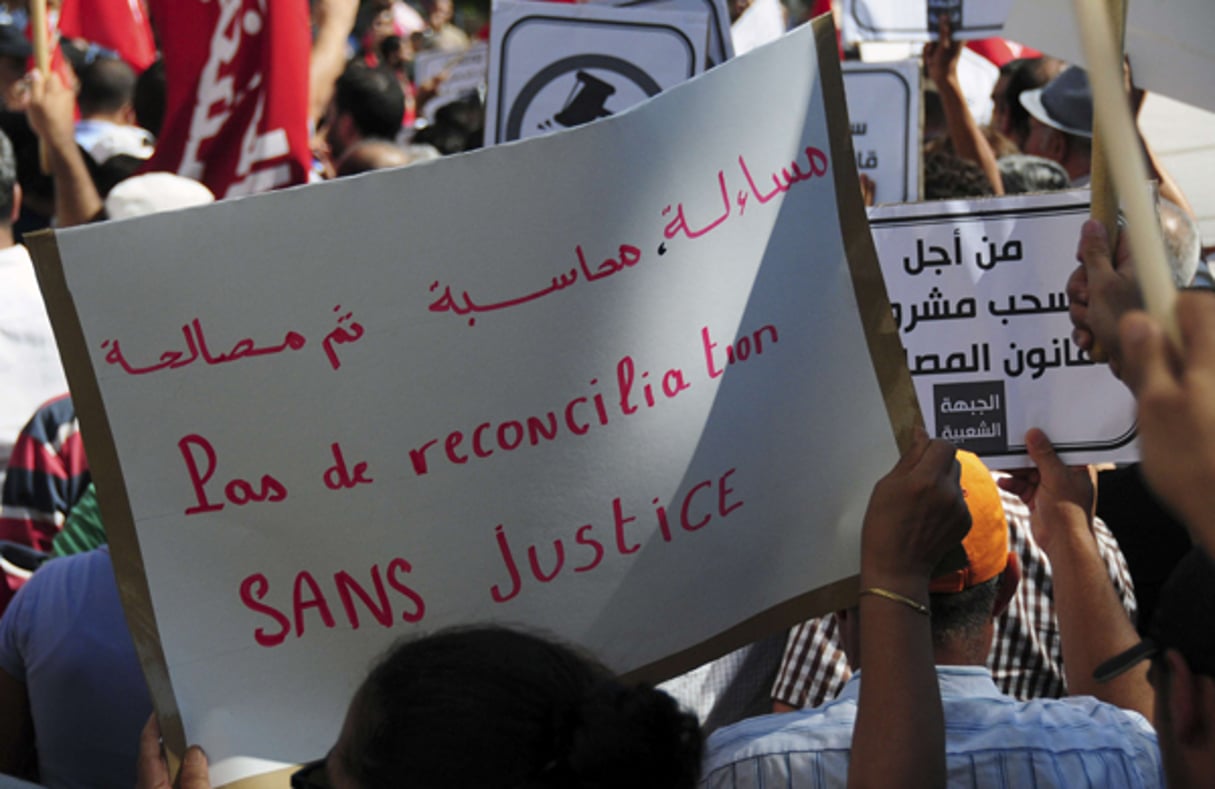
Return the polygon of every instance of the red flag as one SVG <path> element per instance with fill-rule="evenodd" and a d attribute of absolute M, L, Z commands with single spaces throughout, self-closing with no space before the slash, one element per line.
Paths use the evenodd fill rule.
<path fill-rule="evenodd" d="M 306 182 L 311 156 L 308 144 L 308 101 L 310 34 L 309 4 L 300 0 L 151 0 L 151 8 L 163 50 L 166 75 L 166 113 L 156 150 L 143 170 L 168 170 L 201 181 L 219 198 L 239 196 Z"/>
<path fill-rule="evenodd" d="M 142 72 L 156 60 L 156 48 L 152 30 L 144 10 L 141 0 L 63 0 L 59 13 L 59 30 L 61 35 L 67 38 L 80 38 L 116 52 L 137 72 Z"/>

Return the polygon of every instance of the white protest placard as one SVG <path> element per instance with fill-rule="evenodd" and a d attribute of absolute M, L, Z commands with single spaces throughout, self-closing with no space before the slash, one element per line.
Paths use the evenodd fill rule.
<path fill-rule="evenodd" d="M 879 63 L 844 62 L 843 75 L 857 169 L 876 183 L 875 201 L 879 203 L 910 202 L 920 198 L 920 180 L 921 72 L 918 59 Z"/>
<path fill-rule="evenodd" d="M 1215 8 L 1209 0 L 1171 0 L 1164 2 L 1128 0 L 1125 45 L 1136 86 L 1215 112 L 1215 82 L 1209 78 L 1215 71 Z M 1082 65 L 1084 61 L 1072 3 L 1053 0 L 1015 0 L 1006 22 L 1005 35 L 1056 57 Z"/>
<path fill-rule="evenodd" d="M 490 71 L 485 128 L 486 145 L 529 138 L 580 125 L 621 112 L 703 71 L 708 21 L 707 11 L 667 11 L 607 6 L 509 2 L 496 4 L 493 10 Z"/>
<path fill-rule="evenodd" d="M 1072 343 L 1065 282 L 1075 263 L 1074 253 L 1081 225 L 1089 215 L 1089 191 L 1078 190 L 1044 195 L 884 206 L 870 210 L 871 226 L 895 316 L 928 430 L 980 455 L 993 468 L 1018 468 L 1032 465 L 1025 453 L 1024 434 L 1031 427 L 1042 427 L 1069 463 L 1137 461 L 1135 403 L 1125 386 Z"/>
<path fill-rule="evenodd" d="M 708 14 L 708 42 L 706 67 L 710 68 L 724 62 L 734 56 L 730 20 L 725 0 L 589 0 L 593 4 L 605 4 L 617 7 L 636 8 L 644 8 L 650 10 L 703 11 Z"/>
<path fill-rule="evenodd" d="M 850 42 L 873 41 L 911 41 L 922 42 L 936 39 L 940 15 L 944 14 L 949 18 L 953 37 L 959 40 L 987 38 L 1000 35 L 1013 0 L 842 0 L 843 19 L 842 30 L 844 40 Z"/>
<path fill-rule="evenodd" d="M 616 670 L 660 679 L 851 598 L 859 561 L 859 527 L 873 483 L 892 466 L 917 412 L 856 186 L 833 28 L 820 21 L 614 118 L 562 134 L 419 165 L 179 212 L 60 231 L 32 242 L 88 446 L 125 603 L 169 744 L 197 741 L 208 750 L 217 784 L 320 756 L 334 743 L 347 702 L 373 657 L 395 640 L 458 623 L 499 620 L 541 629 L 588 649 Z"/>
<path fill-rule="evenodd" d="M 480 95 L 485 88 L 488 74 L 489 48 L 487 42 L 475 41 L 464 51 L 456 52 L 433 50 L 418 53 L 415 58 L 415 81 L 418 86 L 446 73 L 434 97 L 426 103 L 422 110 L 424 116 L 433 122 L 436 112 L 443 106 L 471 93 Z"/>

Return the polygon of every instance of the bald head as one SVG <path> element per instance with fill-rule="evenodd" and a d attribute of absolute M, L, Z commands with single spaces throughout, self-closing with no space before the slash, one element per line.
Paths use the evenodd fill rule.
<path fill-rule="evenodd" d="M 1180 288 L 1188 287 L 1193 279 L 1198 267 L 1201 251 L 1200 231 L 1192 217 L 1178 205 L 1164 198 L 1160 198 L 1157 208 L 1168 260 L 1175 285 Z"/>
<path fill-rule="evenodd" d="M 117 58 L 99 57 L 79 72 L 80 87 L 78 97 L 79 109 L 84 117 L 94 117 L 130 112 L 134 98 L 137 78 L 135 73 L 129 65 Z"/>

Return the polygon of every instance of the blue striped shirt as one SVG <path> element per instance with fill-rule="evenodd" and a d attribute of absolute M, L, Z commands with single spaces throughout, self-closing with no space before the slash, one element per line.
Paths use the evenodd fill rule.
<path fill-rule="evenodd" d="M 1163 787 L 1163 769 L 1155 732 L 1143 716 L 1087 697 L 1020 701 L 1000 693 L 986 667 L 937 666 L 945 717 L 948 783 L 949 787 Z M 703 789 L 795 789 L 845 786 L 860 683 L 860 673 L 852 677 L 836 700 L 818 708 L 750 719 L 718 730 L 709 738 L 701 785 Z"/>

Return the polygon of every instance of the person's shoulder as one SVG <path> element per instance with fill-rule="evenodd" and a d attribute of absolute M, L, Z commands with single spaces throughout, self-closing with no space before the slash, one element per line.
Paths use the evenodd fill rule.
<path fill-rule="evenodd" d="M 1041 750 L 1053 750 L 1087 744 L 1112 749 L 1136 750 L 1147 745 L 1156 746 L 1156 735 L 1152 726 L 1142 715 L 1099 700 L 1090 696 L 1073 696 L 1061 698 L 1043 698 L 1019 701 L 1010 697 L 964 702 L 965 710 L 946 707 L 947 728 L 957 728 L 963 736 L 977 724 L 983 727 L 982 737 L 1003 738 L 1009 746 Z"/>
<path fill-rule="evenodd" d="M 31 576 L 26 584 L 30 589 L 30 594 L 65 596 L 71 598 L 85 593 L 97 584 L 114 575 L 108 549 L 103 547 L 77 554 L 59 557 L 46 561 Z"/>
<path fill-rule="evenodd" d="M 1090 696 L 1069 696 L 1057 699 L 1036 699 L 1020 703 L 1032 709 L 1040 709 L 1045 718 L 1066 721 L 1087 721 L 1099 727 L 1115 727 L 1138 733 L 1146 733 L 1155 739 L 1155 730 L 1147 719 L 1141 714 L 1135 711 L 1125 709 Z"/>
<path fill-rule="evenodd" d="M 856 715 L 856 698 L 844 698 L 816 708 L 754 717 L 717 729 L 706 740 L 704 774 L 738 763 L 796 752 L 848 749 Z"/>
<path fill-rule="evenodd" d="M 6 278 L 17 276 L 27 277 L 34 277 L 32 265 L 32 259 L 28 250 L 24 245 L 19 243 L 0 248 L 0 272 L 3 272 Z"/>
<path fill-rule="evenodd" d="M 1054 766 L 1053 778 L 1038 786 L 1065 787 L 1076 785 L 1105 786 L 1162 786 L 1163 773 L 1155 731 L 1142 716 L 1087 696 L 1019 701 L 1009 696 L 987 696 L 945 699 L 946 738 L 951 774 L 972 776 L 978 764 L 980 772 L 993 770 L 1011 778 L 1002 785 L 1024 785 L 1016 776 L 1037 775 L 1035 765 L 1045 760 Z"/>

